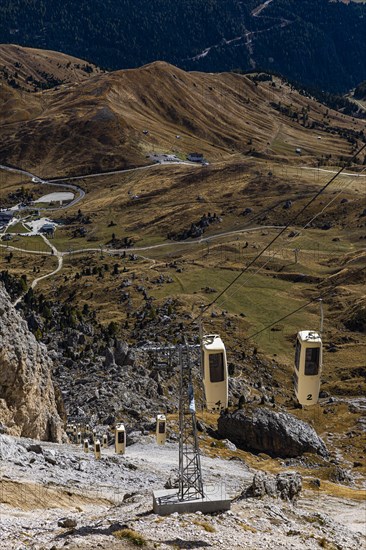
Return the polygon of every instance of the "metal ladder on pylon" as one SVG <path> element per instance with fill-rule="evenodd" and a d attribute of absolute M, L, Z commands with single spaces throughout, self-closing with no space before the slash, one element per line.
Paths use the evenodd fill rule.
<path fill-rule="evenodd" d="M 180 380 L 179 409 L 179 486 L 178 500 L 183 501 L 194 500 L 204 497 L 203 485 L 196 421 L 196 412 L 192 379 L 192 372 L 190 356 L 190 350 L 188 345 L 179 346 Z"/>

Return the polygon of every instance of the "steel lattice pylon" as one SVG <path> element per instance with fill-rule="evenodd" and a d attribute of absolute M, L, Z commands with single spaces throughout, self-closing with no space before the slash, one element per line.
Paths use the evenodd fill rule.
<path fill-rule="evenodd" d="M 204 497 L 203 485 L 198 441 L 197 434 L 195 405 L 192 378 L 192 373 L 190 361 L 190 351 L 188 346 L 179 346 L 180 377 L 179 414 L 179 428 L 180 432 L 179 443 L 179 490 L 178 497 L 180 501 L 193 500 Z"/>
<path fill-rule="evenodd" d="M 169 367 L 171 364 L 173 355 L 178 353 L 179 366 L 180 372 L 179 397 L 179 476 L 178 495 L 178 500 L 181 502 L 205 498 L 204 494 L 201 467 L 199 448 L 197 433 L 195 405 L 192 375 L 191 352 L 200 348 L 200 345 L 189 345 L 186 343 L 173 346 L 156 346 L 144 348 L 154 359 L 154 364 L 159 365 L 158 357 L 161 356 L 166 362 L 166 357 L 169 357 Z M 165 499 L 169 500 L 175 497 L 172 496 Z"/>

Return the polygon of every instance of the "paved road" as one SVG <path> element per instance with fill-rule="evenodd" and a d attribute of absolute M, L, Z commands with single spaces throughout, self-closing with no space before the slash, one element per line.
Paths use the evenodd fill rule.
<path fill-rule="evenodd" d="M 38 209 L 49 211 L 61 210 L 73 206 L 79 202 L 85 197 L 85 193 L 83 189 L 75 185 L 63 182 L 65 181 L 74 180 L 97 177 L 101 176 L 146 169 L 164 165 L 181 164 L 192 166 L 201 166 L 196 163 L 164 161 L 146 166 L 115 171 L 78 176 L 49 180 L 44 179 L 28 171 L 3 165 L 0 165 L 0 170 L 16 173 L 27 176 L 35 183 L 42 184 L 71 189 L 79 194 L 75 199 L 66 205 L 60 206 L 54 208 Z M 23 249 L 16 247 L 0 244 L 0 247 L 25 252 L 25 253 L 46 255 L 53 254 L 58 260 L 58 265 L 56 269 L 49 273 L 33 280 L 31 287 L 33 290 L 40 281 L 53 276 L 61 270 L 63 265 L 63 256 L 67 254 L 73 254 L 86 252 L 101 251 L 100 247 L 96 249 L 81 249 L 77 251 L 64 252 L 58 251 L 50 241 L 43 234 L 39 234 L 51 249 L 51 253 Z M 147 250 L 161 246 L 168 246 L 170 243 L 159 245 L 155 245 L 151 247 L 141 248 L 133 248 L 118 250 L 110 250 L 104 251 L 113 254 L 127 252 L 134 252 L 140 250 Z M 17 299 L 13 305 L 16 306 L 24 297 L 25 293 Z M 0 236 L 5 233 L 11 223 L 10 223 L 1 231 Z M 23 210 L 35 207 L 25 207 Z"/>
<path fill-rule="evenodd" d="M 44 235 L 41 235 L 47 243 L 54 251 L 55 256 L 60 257 L 85 253 L 95 252 L 115 255 L 116 254 L 145 252 L 150 250 L 172 246 L 179 246 L 198 245 L 207 242 L 213 241 L 220 238 L 237 234 L 273 229 L 283 229 L 284 226 L 279 226 L 272 225 L 268 226 L 261 226 L 219 233 L 211 236 L 199 238 L 187 241 L 175 241 L 142 247 L 136 247 L 113 249 L 114 248 L 100 247 L 86 248 L 64 251 L 58 251 Z M 49 255 L 53 253 L 45 251 L 40 251 L 25 249 L 8 245 L 0 244 L 0 247 L 32 254 Z M 136 255 L 148 260 L 152 260 L 139 254 Z"/>
<path fill-rule="evenodd" d="M 74 255 L 82 253 L 101 252 L 112 254 L 137 253 L 172 246 L 184 246 L 198 244 L 207 243 L 223 237 L 230 236 L 237 234 L 269 229 L 281 229 L 284 227 L 271 225 L 269 226 L 260 226 L 252 228 L 229 231 L 188 241 L 177 241 L 152 245 L 144 247 L 135 247 L 120 249 L 107 249 L 102 247 L 92 248 L 82 248 L 77 250 L 62 252 L 57 250 L 45 236 L 41 235 L 47 245 L 51 248 L 52 253 L 58 260 L 58 265 L 55 270 L 34 280 L 31 286 L 33 288 L 42 280 L 50 277 L 61 271 L 63 264 L 63 257 L 67 255 Z M 58 207 L 51 210 L 58 210 L 70 207 L 82 200 L 85 196 L 85 192 L 77 185 L 62 183 L 66 181 L 97 177 L 152 168 L 163 165 L 154 163 L 150 165 L 129 169 L 71 177 L 62 179 L 45 180 L 27 171 L 21 169 L 0 165 L 0 169 L 25 175 L 29 177 L 36 183 L 51 185 L 64 188 L 69 188 L 78 192 L 80 195 L 67 205 Z M 51 253 L 31 250 L 27 250 L 5 245 L 0 245 L 2 247 L 21 251 L 27 253 L 48 255 Z M 337 174 L 337 170 L 332 170 L 309 167 L 302 167 L 305 169 Z M 342 175 L 352 177 L 366 177 L 366 175 L 355 173 L 344 173 L 343 171 Z M 188 163 L 177 163 L 167 162 L 166 165 L 177 164 L 188 164 L 191 166 L 200 166 L 200 165 Z M 136 254 L 145 259 L 154 261 L 141 254 Z M 21 300 L 23 295 L 16 300 L 15 305 Z"/>
<path fill-rule="evenodd" d="M 47 180 L 43 179 L 28 171 L 22 170 L 23 169 L 9 167 L 5 165 L 0 165 L 0 170 L 21 174 L 31 178 L 34 183 L 49 185 L 59 187 L 72 189 L 77 195 L 71 202 L 66 205 L 60 206 L 56 208 L 36 208 L 38 206 L 26 207 L 21 210 L 34 209 L 52 211 L 68 208 L 75 205 L 79 202 L 85 197 L 85 193 L 83 189 L 75 185 L 62 183 L 57 183 L 52 180 Z M 67 179 L 64 180 L 67 181 Z"/>
<path fill-rule="evenodd" d="M 63 178 L 53 178 L 47 182 L 57 182 L 66 181 L 81 180 L 91 178 L 107 176 L 118 174 L 125 173 L 159 167 L 163 166 L 180 165 L 188 166 L 193 167 L 202 167 L 202 164 L 185 161 L 175 161 L 177 162 L 169 161 L 163 161 L 161 162 L 147 165 L 128 169 L 124 169 L 105 172 L 98 172 L 90 174 L 85 175 L 81 175 Z"/>
<path fill-rule="evenodd" d="M 242 233 L 251 232 L 262 230 L 275 229 L 281 229 L 285 226 L 279 226 L 271 225 L 269 226 L 258 226 L 253 228 L 249 228 L 230 231 L 220 233 L 206 237 L 202 237 L 186 241 L 175 241 L 142 247 L 134 247 L 119 249 L 102 248 L 102 252 L 107 252 L 113 254 L 119 254 L 145 251 L 172 246 L 184 246 L 198 244 L 215 240 L 224 237 Z M 74 250 L 69 252 L 65 252 L 62 254 L 77 254 L 83 252 L 93 251 L 101 252 L 101 247 L 93 248 Z"/>

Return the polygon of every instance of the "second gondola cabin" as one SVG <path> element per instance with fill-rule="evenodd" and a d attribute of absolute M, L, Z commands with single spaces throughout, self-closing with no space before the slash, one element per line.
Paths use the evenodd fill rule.
<path fill-rule="evenodd" d="M 125 428 L 124 424 L 120 424 L 116 426 L 115 433 L 115 450 L 116 454 L 123 454 L 125 453 L 126 445 L 126 435 Z"/>
<path fill-rule="evenodd" d="M 228 404 L 228 370 L 227 365 L 226 350 L 223 342 L 219 335 L 203 335 L 202 342 L 202 376 L 206 401 L 207 410 L 218 411 L 227 408 Z"/>
<path fill-rule="evenodd" d="M 313 405 L 318 402 L 322 367 L 322 342 L 321 337 L 318 332 L 312 331 L 301 331 L 297 333 L 295 356 L 294 381 L 295 394 L 299 403 L 304 406 L 309 405 Z"/>

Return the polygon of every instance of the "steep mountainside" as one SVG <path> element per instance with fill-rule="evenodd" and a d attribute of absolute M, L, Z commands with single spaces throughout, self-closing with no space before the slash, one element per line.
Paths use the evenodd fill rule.
<path fill-rule="evenodd" d="M 60 441 L 63 432 L 62 425 L 57 406 L 54 387 L 51 378 L 51 372 L 52 364 L 44 345 L 40 344 L 29 330 L 27 324 L 11 304 L 9 298 L 2 285 L 0 285 L 0 422 L 5 424 L 10 434 L 52 441 Z"/>
<path fill-rule="evenodd" d="M 159 59 L 168 61 L 188 70 L 222 71 L 238 68 L 242 70 L 257 68 L 277 71 L 292 79 L 327 90 L 344 92 L 366 78 L 364 45 L 366 5 L 357 3 L 330 2 L 326 0 L 268 0 L 264 3 L 259 0 L 224 0 L 181 0 L 177 2 L 170 0 L 99 0 L 74 2 L 62 0 L 30 2 L 26 0 L 4 0 L 0 7 L 0 41 L 63 51 L 110 69 L 131 68 Z"/>

